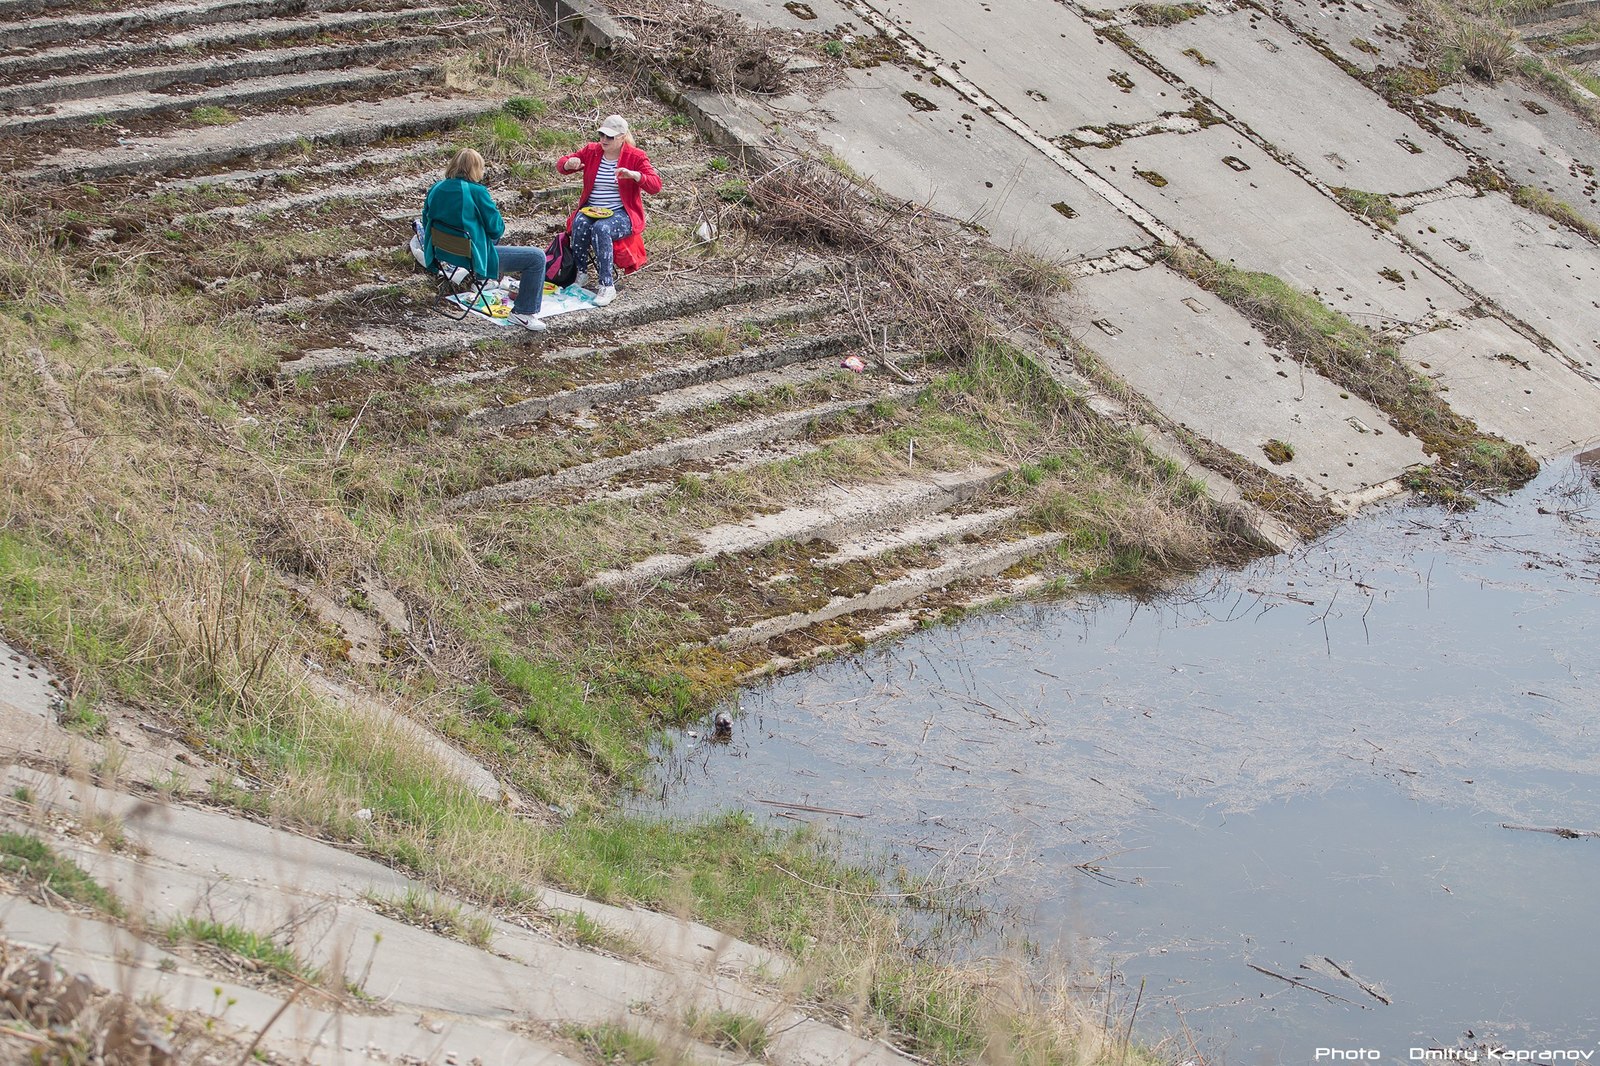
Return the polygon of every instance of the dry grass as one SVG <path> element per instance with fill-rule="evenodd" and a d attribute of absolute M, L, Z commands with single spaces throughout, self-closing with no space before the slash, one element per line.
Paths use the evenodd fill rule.
<path fill-rule="evenodd" d="M 1216 518 L 1193 483 L 1049 380 L 1025 351 L 997 339 L 1066 284 L 1059 266 L 1041 258 L 974 255 L 976 242 L 863 190 L 847 175 L 818 163 L 751 180 L 748 203 L 757 236 L 792 224 L 804 238 L 855 250 L 861 281 L 888 282 L 893 298 L 851 309 L 859 323 L 890 323 L 898 344 L 937 350 L 943 371 L 927 403 L 866 413 L 852 434 L 792 463 L 683 482 L 656 501 L 445 515 L 440 502 L 471 471 L 562 460 L 549 442 L 518 448 L 438 434 L 415 399 L 377 371 L 352 375 L 352 393 L 306 401 L 273 382 L 278 340 L 250 318 L 215 319 L 216 302 L 163 284 L 138 269 L 145 244 L 58 242 L 26 197 L 5 193 L 0 234 L 0 375 L 0 599 L 6 635 L 53 660 L 89 702 L 108 694 L 183 720 L 207 754 L 253 787 L 218 794 L 244 811 L 350 841 L 442 889 L 483 904 L 523 907 L 539 881 L 683 913 L 801 957 L 814 979 L 802 994 L 897 1031 L 931 1054 L 959 1057 L 975 1047 L 1030 1047 L 1036 1033 L 1052 1032 L 1050 1048 L 1101 1047 L 1091 1025 L 1014 1012 L 1056 1009 L 1048 993 L 922 962 L 873 872 L 843 867 L 820 839 L 769 832 L 738 817 L 691 825 L 649 823 L 609 813 L 615 789 L 636 769 L 655 724 L 682 717 L 733 682 L 727 667 L 694 673 L 678 658 L 679 623 L 572 591 L 593 570 L 673 547 L 694 530 L 788 504 L 819 477 L 896 475 L 913 440 L 918 471 L 1000 459 L 1019 469 L 1010 490 L 1033 526 L 1074 530 L 1072 547 L 1054 566 L 1089 575 L 1200 562 L 1217 546 Z M 477 131 L 508 160 L 541 158 L 539 100 L 563 117 L 615 109 L 591 82 L 558 99 L 543 52 L 491 52 L 454 70 L 455 85 L 515 89 L 526 102 Z M 461 787 L 427 744 L 332 702 L 311 676 L 333 668 L 453 737 L 527 798 L 570 813 L 560 827 L 526 819 Z M 372 574 L 403 599 L 418 629 L 373 669 L 350 664 L 343 636 L 309 610 L 283 579 L 337 592 Z M 966 311 L 946 294 L 966 285 L 990 296 L 995 318 Z M 452 903 L 400 905 L 421 922 L 453 922 Z M 282 266 L 329 251 L 321 244 L 282 249 Z M 759 396 L 777 408 L 812 394 Z M 359 428 L 346 412 L 372 399 Z M 816 389 L 857 388 L 849 376 Z"/>
<path fill-rule="evenodd" d="M 171 1011 L 153 1000 L 135 1001 L 132 997 L 99 987 L 85 974 L 67 974 L 48 957 L 36 955 L 0 939 L 0 1023 L 0 1060 L 15 1062 L 87 1063 L 92 1062 L 127 1063 L 152 1061 L 152 1048 L 166 1048 L 174 1062 L 229 1062 L 247 1059 L 250 1049 L 245 1040 L 231 1035 L 227 1026 L 218 1026 L 214 1017 L 194 1012 Z"/>
<path fill-rule="evenodd" d="M 303 609 L 276 575 L 288 574 L 331 588 L 380 572 L 431 622 L 440 647 L 432 662 L 406 655 L 392 664 L 390 682 L 423 695 L 439 714 L 457 705 L 451 695 L 474 676 L 519 701 L 491 665 L 524 631 L 492 608 L 505 576 L 483 563 L 492 540 L 415 510 L 409 496 L 393 509 L 349 501 L 354 460 L 378 462 L 356 442 L 335 458 L 345 425 L 310 432 L 256 384 L 275 361 L 272 347 L 250 322 L 213 323 L 203 298 L 150 292 L 136 277 L 88 288 L 38 233 L 10 225 L 1 234 L 15 305 L 0 321 L 5 341 L 0 376 L 9 401 L 0 420 L 0 579 L 7 636 L 52 657 L 83 692 L 111 694 L 189 720 L 213 757 L 263 787 L 221 795 L 243 809 L 346 839 L 456 893 L 490 904 L 521 906 L 539 880 L 689 911 L 732 931 L 791 950 L 844 941 L 873 922 L 885 923 L 878 943 L 893 944 L 894 913 L 871 906 L 831 915 L 818 905 L 833 890 L 871 891 L 836 868 L 824 851 L 722 825 L 699 830 L 576 820 L 557 834 L 483 802 L 460 786 L 412 734 L 351 716 L 309 684 L 305 663 L 342 663 L 339 638 Z M 952 462 L 976 447 L 1036 454 L 1047 446 L 1026 409 L 1008 409 L 1004 396 L 1027 376 L 996 365 L 952 386 L 965 408 L 909 415 L 927 460 L 945 447 Z M 562 748 L 560 740 L 517 730 L 515 761 L 501 767 L 526 787 L 577 807 L 603 805 L 606 786 L 589 747 Z M 666 514 L 686 529 L 704 524 L 725 490 L 724 513 L 779 499 L 801 482 L 797 472 L 715 491 L 709 501 L 682 492 Z M 597 678 L 635 668 L 578 646 L 611 624 L 609 613 L 590 607 L 570 634 L 542 651 Z M 672 704 L 671 689 L 653 696 L 641 686 L 592 693 L 560 681 L 572 718 L 602 722 L 613 699 Z M 579 538 L 595 525 L 576 519 L 549 572 L 572 574 Z M 642 744 L 641 719 L 630 711 L 615 735 Z M 773 871 L 779 865 L 825 888 L 814 890 Z M 616 535 L 628 537 L 629 508 L 614 516 Z M 54 390 L 25 352 L 37 346 Z M 405 468 L 398 463 L 362 475 L 376 479 Z M 885 464 L 900 446 L 891 441 L 879 457 Z"/>
<path fill-rule="evenodd" d="M 1476 11 L 1442 0 L 1413 0 L 1408 6 L 1413 17 L 1410 26 L 1416 38 L 1424 64 L 1446 82 L 1464 76 L 1492 85 L 1517 71 L 1516 36 L 1497 11 Z"/>

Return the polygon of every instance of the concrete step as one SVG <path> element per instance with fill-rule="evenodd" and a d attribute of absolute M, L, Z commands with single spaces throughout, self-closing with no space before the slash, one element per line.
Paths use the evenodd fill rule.
<path fill-rule="evenodd" d="M 465 425 L 502 429 L 534 422 L 550 414 L 557 414 L 648 397 L 713 381 L 720 381 L 757 371 L 785 367 L 795 363 L 831 358 L 861 340 L 858 335 L 834 333 L 802 338 L 774 345 L 752 348 L 719 358 L 694 361 L 622 380 L 598 382 L 502 406 L 474 411 L 462 420 Z"/>
<path fill-rule="evenodd" d="M 856 653 L 863 644 L 874 644 L 909 633 L 917 628 L 933 605 L 921 606 L 915 599 L 898 608 L 872 616 L 869 623 L 854 631 L 851 640 L 823 639 L 800 650 L 775 655 L 740 676 L 739 683 L 748 683 L 767 676 L 788 671 L 829 655 Z M 1017 578 L 993 578 L 961 584 L 954 589 L 948 587 L 937 591 L 942 601 L 936 607 L 940 615 L 950 610 L 965 613 L 996 607 L 1040 592 L 1048 587 L 1054 579 L 1042 574 L 1028 574 Z M 961 593 L 955 603 L 948 602 L 949 594 L 956 591 Z"/>
<path fill-rule="evenodd" d="M 69 7 L 72 0 L 0 0 L 0 21 L 9 22 L 18 21 L 35 16 L 48 11 Z"/>
<path fill-rule="evenodd" d="M 253 51 L 240 55 L 218 55 L 190 62 L 48 78 L 42 81 L 0 88 L 0 111 L 16 111 L 74 100 L 170 89 L 175 86 L 238 81 L 252 78 L 356 67 L 399 56 L 420 57 L 445 45 L 465 44 L 490 37 L 486 33 L 467 39 L 434 35 L 398 36 L 391 39 L 335 45 L 315 45 Z"/>
<path fill-rule="evenodd" d="M 697 316 L 766 298 L 831 284 L 826 269 L 813 263 L 799 266 L 785 273 L 732 280 L 702 274 L 668 289 L 629 294 L 607 309 L 564 315 L 550 320 L 548 332 L 536 335 L 547 342 L 598 331 L 634 331 L 645 325 Z M 365 363 L 385 363 L 393 360 L 426 361 L 457 354 L 485 341 L 518 341 L 506 328 L 450 323 L 431 312 L 401 326 L 353 329 L 350 346 L 309 350 L 279 365 L 280 377 L 352 368 Z"/>
<path fill-rule="evenodd" d="M 732 403 L 782 387 L 797 389 L 828 376 L 840 373 L 836 352 L 829 356 L 801 361 L 786 365 L 704 382 L 657 394 L 647 399 L 638 415 L 645 418 L 673 416 L 716 405 Z"/>
<path fill-rule="evenodd" d="M 190 94 L 171 94 L 156 92 L 134 92 L 114 96 L 66 100 L 36 113 L 0 120 L 0 136 L 23 134 L 64 127 L 109 121 L 115 122 L 169 112 L 183 112 L 201 106 L 227 108 L 244 105 L 265 104 L 316 93 L 361 91 L 403 82 L 413 86 L 426 85 L 438 74 L 438 65 L 422 65 L 404 68 L 357 67 L 332 71 L 321 70 L 244 79 Z"/>
<path fill-rule="evenodd" d="M 250 117 L 233 124 L 126 139 L 116 147 L 105 149 L 65 148 L 18 175 L 26 183 L 93 181 L 114 176 L 193 169 L 300 145 L 304 141 L 327 144 L 365 144 L 388 137 L 410 135 L 453 126 L 499 110 L 504 102 L 491 99 L 442 99 L 430 93 L 414 93 L 373 102 L 350 102 Z"/>
<path fill-rule="evenodd" d="M 168 2 L 116 10 L 82 13 L 56 13 L 0 24 L 0 49 L 16 49 L 57 42 L 112 38 L 134 32 L 247 20 L 304 13 L 308 6 L 307 0 L 196 0 L 192 2 Z M 323 3 L 310 3 L 314 9 L 331 6 Z"/>
<path fill-rule="evenodd" d="M 762 442 L 730 452 L 725 452 L 697 462 L 693 471 L 695 477 L 708 478 L 723 474 L 754 470 L 800 458 L 815 453 L 827 444 L 849 439 L 849 434 L 822 442 L 806 439 L 784 439 Z M 680 471 L 669 468 L 646 468 L 620 475 L 581 494 L 582 500 L 624 500 L 648 498 L 673 491 L 678 486 Z"/>
<path fill-rule="evenodd" d="M 1510 15 L 1509 22 L 1518 27 L 1538 27 L 1547 23 L 1578 18 L 1588 15 L 1600 15 L 1600 0 L 1567 0 L 1547 7 L 1528 10 Z M 1528 32 L 1524 29 L 1524 36 L 1529 36 Z"/>
<path fill-rule="evenodd" d="M 922 596 L 961 581 L 997 576 L 1020 562 L 1050 550 L 1064 541 L 1065 533 L 1047 532 L 997 542 L 952 546 L 943 552 L 937 565 L 917 569 L 860 594 L 837 596 L 818 609 L 767 618 L 732 629 L 709 641 L 716 647 L 735 648 L 755 646 L 796 631 L 854 614 L 898 608 Z"/>
<path fill-rule="evenodd" d="M 645 324 L 629 332 L 624 347 L 666 347 L 682 343 L 708 329 L 749 325 L 766 333 L 787 323 L 810 321 L 837 310 L 832 302 L 818 299 L 797 301 L 787 293 L 723 307 L 706 309 L 687 324 L 681 320 L 669 320 Z M 470 369 L 456 369 L 428 382 L 426 387 L 435 390 L 455 389 L 505 378 L 523 367 L 526 361 L 488 358 L 474 361 Z M 542 363 L 602 361 L 618 349 L 617 345 L 575 345 L 546 350 L 539 355 Z"/>
<path fill-rule="evenodd" d="M 442 164 L 454 146 L 443 141 L 430 139 L 407 144 L 360 150 L 317 164 L 294 163 L 279 167 L 262 167 L 220 171 L 208 174 L 158 181 L 141 193 L 147 197 L 205 187 L 244 189 L 272 188 L 285 177 L 297 179 L 343 175 L 355 170 L 410 167 L 430 163 Z M 249 210 L 249 204 L 239 210 Z M 207 210 L 203 215 L 215 213 Z"/>
<path fill-rule="evenodd" d="M 766 416 L 721 427 L 690 438 L 675 440 L 623 455 L 594 460 L 544 475 L 486 487 L 463 494 L 445 503 L 446 510 L 455 511 L 533 499 L 567 489 L 591 487 L 623 473 L 726 454 L 771 441 L 797 437 L 815 425 L 867 409 L 877 402 L 908 402 L 921 391 L 922 385 L 888 387 L 876 396 L 852 398 Z"/>
<path fill-rule="evenodd" d="M 78 45 L 43 49 L 0 57 L 0 79 L 9 81 L 37 73 L 54 79 L 61 71 L 92 67 L 110 68 L 144 61 L 154 56 L 260 45 L 266 43 L 314 38 L 327 34 L 357 34 L 381 26 L 400 26 L 437 21 L 448 9 L 426 6 L 411 10 L 325 11 L 293 17 L 235 21 L 131 41 L 99 42 L 93 49 Z"/>
<path fill-rule="evenodd" d="M 931 474 L 925 477 L 850 485 L 831 485 L 809 503 L 744 521 L 716 526 L 698 533 L 700 550 L 690 553 L 662 553 L 648 557 L 628 567 L 599 573 L 588 582 L 587 587 L 609 587 L 649 583 L 681 574 L 721 556 L 754 552 L 779 541 L 840 543 L 872 530 L 882 535 L 871 540 L 880 546 L 873 555 L 910 543 L 928 543 L 929 537 L 908 540 L 886 534 L 883 528 L 947 510 L 989 490 L 1006 472 L 999 468 L 981 468 L 973 471 Z M 847 558 L 866 557 L 858 553 Z"/>
<path fill-rule="evenodd" d="M 1563 47 L 1554 49 L 1546 54 L 1553 56 L 1573 65 L 1585 64 L 1600 57 L 1600 43 L 1589 43 Z"/>

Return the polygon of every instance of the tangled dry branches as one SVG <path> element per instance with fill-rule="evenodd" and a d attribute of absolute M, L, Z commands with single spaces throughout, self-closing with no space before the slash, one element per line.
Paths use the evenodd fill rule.
<path fill-rule="evenodd" d="M 1031 305 L 1066 287 L 1065 276 L 1056 264 L 1024 253 L 997 254 L 916 204 L 889 202 L 852 177 L 815 159 L 797 159 L 773 169 L 749 183 L 749 203 L 754 212 L 750 225 L 760 234 L 813 245 L 830 256 L 844 292 L 858 301 L 863 317 L 879 325 L 894 323 L 900 336 L 914 345 L 959 356 L 970 355 L 1007 329 L 995 312 L 1003 312 L 1007 324 L 1027 319 Z"/>
<path fill-rule="evenodd" d="M 640 59 L 684 85 L 731 94 L 748 92 L 766 95 L 787 91 L 787 45 L 772 32 L 755 28 L 737 15 L 696 0 L 626 0 L 612 5 L 618 17 L 634 32 Z"/>

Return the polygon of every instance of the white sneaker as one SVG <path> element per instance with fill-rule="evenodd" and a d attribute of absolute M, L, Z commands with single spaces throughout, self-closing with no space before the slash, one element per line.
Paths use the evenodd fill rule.
<path fill-rule="evenodd" d="M 514 312 L 509 316 L 512 321 L 530 331 L 538 332 L 547 330 L 547 324 L 544 320 L 533 315 L 526 315 Z"/>
<path fill-rule="evenodd" d="M 615 286 L 609 285 L 601 288 L 596 295 L 594 301 L 595 305 L 601 307 L 607 306 L 617 298 L 617 292 Z"/>

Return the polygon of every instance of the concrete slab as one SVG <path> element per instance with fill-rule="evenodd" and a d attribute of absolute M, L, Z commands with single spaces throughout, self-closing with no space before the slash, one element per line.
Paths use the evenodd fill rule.
<path fill-rule="evenodd" d="M 1467 300 L 1388 239 L 1350 215 L 1227 126 L 1215 126 L 1195 135 L 1146 137 L 1086 156 L 1101 174 L 1164 221 L 1200 244 L 1210 255 L 1248 269 L 1272 273 L 1367 326 L 1380 327 L 1418 321 L 1431 312 L 1463 308 Z"/>
<path fill-rule="evenodd" d="M 1514 182 L 1540 188 L 1569 205 L 1596 225 L 1600 225 L 1600 134 L 1542 91 L 1507 81 L 1493 87 L 1475 83 L 1452 86 L 1427 98 L 1427 102 L 1437 106 L 1430 116 L 1468 148 L 1481 154 Z"/>
<path fill-rule="evenodd" d="M 1216 297 L 1164 267 L 1114 273 L 1083 279 L 1060 302 L 1065 319 L 1095 323 L 1079 339 L 1173 420 L 1268 470 L 1293 478 L 1315 494 L 1345 494 L 1396 477 L 1408 467 L 1428 461 L 1418 441 L 1395 430 L 1381 411 L 1301 366 L 1266 341 L 1246 319 Z M 1295 457 L 1282 465 L 1269 463 L 1262 447 L 1273 438 L 1293 446 Z"/>
<path fill-rule="evenodd" d="M 995 244 L 1067 259 L 1101 255 L 1115 248 L 1147 245 L 1149 237 L 1065 171 L 953 92 L 897 68 L 886 66 L 852 72 L 851 85 L 826 94 L 818 103 L 831 117 L 816 129 L 821 143 L 890 195 L 928 204 L 938 211 L 985 226 Z M 920 109 L 904 96 L 910 92 L 937 109 Z"/>
<path fill-rule="evenodd" d="M 1450 327 L 1407 339 L 1402 346 L 1403 357 L 1446 389 L 1446 399 L 1454 409 L 1474 419 L 1481 428 L 1527 447 L 1535 456 L 1547 460 L 1600 438 L 1600 389 L 1567 366 L 1565 362 L 1539 348 L 1496 318 L 1480 318 L 1456 322 Z"/>
<path fill-rule="evenodd" d="M 842 28 L 859 32 L 867 32 L 845 7 L 833 0 L 806 0 L 798 4 L 793 0 L 710 0 L 714 5 L 734 12 L 759 25 L 784 30 L 826 33 Z"/>
<path fill-rule="evenodd" d="M 1274 6 L 1274 14 L 1302 35 L 1315 38 L 1345 62 L 1365 71 L 1412 62 L 1412 39 L 1402 31 L 1409 15 L 1397 6 L 1373 0 L 1279 0 Z"/>
<path fill-rule="evenodd" d="M 262 1047 L 287 1056 L 290 1061 L 324 1064 L 369 1064 L 375 1061 L 436 1062 L 476 1061 L 551 1066 L 578 1065 L 529 1036 L 426 1010 L 401 1009 L 379 1014 L 335 1013 L 311 1005 L 327 1001 L 311 994 L 287 1006 L 271 991 L 223 980 L 109 923 L 46 909 L 18 897 L 4 899 L 0 930 L 7 940 L 52 957 L 67 972 L 87 974 L 96 984 L 137 1001 L 157 1003 L 171 1011 L 191 1011 L 216 1018 L 216 1024 L 246 1042 L 263 1032 Z"/>
<path fill-rule="evenodd" d="M 1504 195 L 1493 194 L 1481 197 L 1459 197 L 1422 204 L 1402 218 L 1399 229 L 1405 239 L 1430 255 L 1441 265 L 1555 342 L 1583 375 L 1600 381 L 1600 249 L 1542 216 L 1511 204 Z"/>
<path fill-rule="evenodd" d="M 1251 8 L 1224 15 L 1203 16 L 1164 28 L 1129 27 L 1130 35 L 1157 59 L 1327 184 L 1385 193 L 1403 193 L 1436 188 L 1465 173 L 1469 166 L 1452 148 L 1391 107 L 1299 37 Z"/>
<path fill-rule="evenodd" d="M 1118 47 L 1102 39 L 1067 6 L 1051 0 L 996 0 L 976 5 L 967 0 L 887 0 L 873 5 L 928 49 L 937 54 L 1039 132 L 1053 138 L 1082 126 L 1140 123 L 1190 106 L 1178 90 L 1142 67 Z"/>

